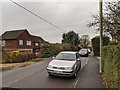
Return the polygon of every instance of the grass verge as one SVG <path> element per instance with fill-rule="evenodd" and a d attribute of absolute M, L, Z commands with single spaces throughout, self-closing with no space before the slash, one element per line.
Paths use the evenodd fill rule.
<path fill-rule="evenodd" d="M 33 59 L 27 62 L 19 63 L 12 63 L 0 64 L 0 71 L 4 71 L 13 69 L 14 68 L 25 67 L 34 63 L 41 62 L 39 61 L 49 60 L 51 58 L 35 58 L 37 59 Z"/>

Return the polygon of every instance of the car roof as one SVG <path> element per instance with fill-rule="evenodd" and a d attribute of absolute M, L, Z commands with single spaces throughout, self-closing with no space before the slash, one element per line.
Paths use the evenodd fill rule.
<path fill-rule="evenodd" d="M 76 54 L 78 52 L 72 51 L 63 51 L 59 53 L 65 53 L 72 54 Z"/>

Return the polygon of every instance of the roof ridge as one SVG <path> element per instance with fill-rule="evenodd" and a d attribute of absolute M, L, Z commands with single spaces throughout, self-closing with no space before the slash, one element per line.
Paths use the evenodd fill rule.
<path fill-rule="evenodd" d="M 4 31 L 6 32 L 10 32 L 21 31 L 27 31 L 27 29 L 23 29 L 19 30 L 16 29 L 16 30 Z"/>

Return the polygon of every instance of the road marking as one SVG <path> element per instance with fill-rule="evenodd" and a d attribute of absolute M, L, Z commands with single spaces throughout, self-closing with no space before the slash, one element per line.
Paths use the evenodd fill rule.
<path fill-rule="evenodd" d="M 88 62 L 88 61 L 88 58 L 85 64 L 86 66 Z"/>
<path fill-rule="evenodd" d="M 74 90 L 79 80 L 80 76 L 79 76 L 75 82 L 75 84 L 73 86 L 72 90 Z M 81 69 L 80 71 L 87 65 L 89 58 L 88 58 L 85 64 Z M 79 71 L 78 75 L 80 73 Z"/>
<path fill-rule="evenodd" d="M 16 83 L 18 80 L 15 80 Z"/>
<path fill-rule="evenodd" d="M 80 77 L 78 77 L 73 87 L 73 90 L 74 90 L 74 89 L 76 86 Z"/>

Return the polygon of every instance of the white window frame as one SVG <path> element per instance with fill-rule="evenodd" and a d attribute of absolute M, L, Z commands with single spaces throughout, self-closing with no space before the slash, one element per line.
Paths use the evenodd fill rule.
<path fill-rule="evenodd" d="M 31 46 L 31 41 L 26 41 L 26 45 L 28 46 Z"/>
<path fill-rule="evenodd" d="M 23 40 L 19 40 L 19 45 L 23 45 Z"/>
<path fill-rule="evenodd" d="M 35 43 L 35 46 L 39 46 L 39 43 Z"/>
<path fill-rule="evenodd" d="M 5 40 L 0 40 L 0 42 L 1 46 L 5 46 L 6 44 Z"/>

